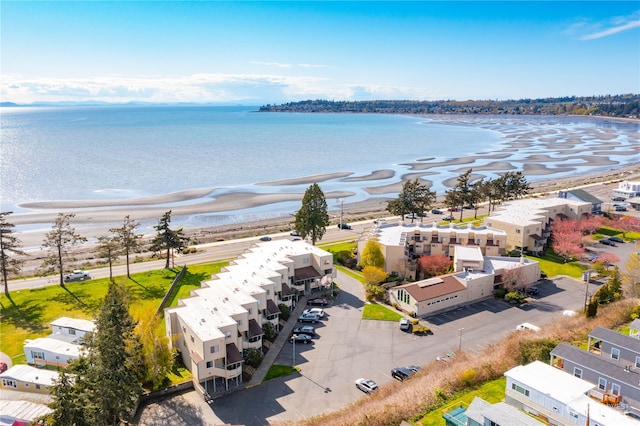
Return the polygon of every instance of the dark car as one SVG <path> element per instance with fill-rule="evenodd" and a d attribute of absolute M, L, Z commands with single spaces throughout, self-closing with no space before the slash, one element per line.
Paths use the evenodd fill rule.
<path fill-rule="evenodd" d="M 324 298 L 313 298 L 315 299 L 310 299 L 307 301 L 307 305 L 320 306 L 324 306 L 328 305 L 328 300 Z"/>
<path fill-rule="evenodd" d="M 434 214 L 442 214 L 443 212 L 442 210 L 435 208 L 433 209 L 432 209 L 431 213 Z"/>
<path fill-rule="evenodd" d="M 272 238 L 268 236 L 264 236 L 259 238 L 261 239 L 259 240 L 264 241 L 271 241 Z"/>
<path fill-rule="evenodd" d="M 294 328 L 293 333 L 296 334 L 302 334 L 312 336 L 316 335 L 314 327 L 307 325 L 304 326 L 301 326 Z"/>
<path fill-rule="evenodd" d="M 626 199 L 626 198 L 621 196 L 617 196 L 612 198 L 612 201 L 625 201 Z"/>
<path fill-rule="evenodd" d="M 600 243 L 604 245 L 612 246 L 616 246 L 615 242 L 608 238 L 604 238 L 604 239 L 599 240 Z"/>
<path fill-rule="evenodd" d="M 404 381 L 408 379 L 414 374 L 415 374 L 415 371 L 405 367 L 399 367 L 391 370 L 391 376 L 396 379 L 400 381 Z"/>
<path fill-rule="evenodd" d="M 612 237 L 608 237 L 609 240 L 618 243 L 624 243 L 624 239 L 623 241 L 621 238 L 614 236 L 610 236 Z"/>
<path fill-rule="evenodd" d="M 339 229 L 343 229 L 348 230 L 352 229 L 350 224 L 344 223 L 339 223 L 338 226 Z"/>
<path fill-rule="evenodd" d="M 535 286 L 533 286 L 528 289 L 527 288 L 526 294 L 529 295 L 533 296 L 534 295 L 538 295 L 539 293 L 539 288 Z"/>
<path fill-rule="evenodd" d="M 292 343 L 301 343 L 308 344 L 312 342 L 312 337 L 306 334 L 294 334 L 289 338 L 289 342 Z"/>

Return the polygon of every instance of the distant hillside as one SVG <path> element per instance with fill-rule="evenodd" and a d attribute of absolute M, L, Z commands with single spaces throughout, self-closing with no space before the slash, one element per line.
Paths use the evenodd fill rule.
<path fill-rule="evenodd" d="M 259 111 L 264 112 L 375 113 L 412 114 L 468 114 L 513 115 L 584 115 L 629 118 L 640 118 L 640 95 L 634 94 L 587 97 L 571 97 L 536 99 L 528 99 L 497 101 L 485 100 L 453 101 L 449 100 L 433 101 L 389 100 L 363 101 L 343 101 L 311 100 L 287 103 L 279 105 L 268 105 L 260 107 Z"/>

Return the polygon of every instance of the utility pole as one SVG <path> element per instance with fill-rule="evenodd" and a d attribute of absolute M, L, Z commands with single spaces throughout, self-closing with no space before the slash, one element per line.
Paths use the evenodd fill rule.
<path fill-rule="evenodd" d="M 465 328 L 461 328 L 457 331 L 459 331 L 459 347 L 458 351 L 460 352 L 461 351 L 462 341 L 462 333 L 464 329 Z"/>

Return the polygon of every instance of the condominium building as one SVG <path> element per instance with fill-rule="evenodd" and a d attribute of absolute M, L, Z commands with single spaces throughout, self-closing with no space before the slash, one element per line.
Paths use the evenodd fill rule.
<path fill-rule="evenodd" d="M 177 307 L 165 309 L 165 319 L 166 329 L 172 346 L 180 351 L 185 366 L 191 371 L 196 390 L 205 396 L 230 389 L 242 383 L 244 356 L 249 349 L 262 349 L 263 328 L 266 323 L 270 323 L 278 330 L 281 304 L 293 309 L 298 294 L 310 293 L 317 288 L 330 285 L 335 277 L 332 254 L 303 241 L 275 240 L 257 244 L 209 280 L 203 282 L 200 288 L 192 291 L 190 297 L 179 300 Z"/>
<path fill-rule="evenodd" d="M 579 220 L 591 214 L 593 206 L 592 202 L 566 198 L 534 198 L 510 201 L 500 206 L 489 216 L 484 218 L 483 223 L 488 227 L 500 229 L 506 233 L 506 250 L 522 250 L 526 252 L 539 253 L 548 245 L 551 232 L 551 225 L 554 220 L 565 219 Z"/>
<path fill-rule="evenodd" d="M 499 256 L 505 253 L 507 235 L 504 231 L 483 225 L 477 226 L 470 224 L 457 225 L 452 223 L 444 225 L 440 225 L 436 223 L 420 223 L 410 224 L 401 222 L 397 224 L 383 224 L 374 226 L 358 243 L 358 257 L 362 253 L 368 240 L 373 239 L 379 243 L 385 260 L 385 273 L 398 275 L 416 277 L 415 261 L 422 255 L 443 255 L 453 257 L 455 247 L 464 246 L 479 247 L 482 256 Z"/>

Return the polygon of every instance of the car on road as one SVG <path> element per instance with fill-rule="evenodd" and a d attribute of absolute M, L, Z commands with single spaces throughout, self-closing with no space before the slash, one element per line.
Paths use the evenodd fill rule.
<path fill-rule="evenodd" d="M 434 214 L 442 214 L 443 212 L 442 210 L 435 208 L 433 209 L 432 209 L 431 213 Z"/>
<path fill-rule="evenodd" d="M 609 240 L 618 243 L 624 243 L 624 239 L 623 241 L 621 238 L 614 236 L 610 236 L 612 237 L 608 237 Z"/>
<path fill-rule="evenodd" d="M 626 206 L 618 205 L 614 207 L 614 210 L 617 211 L 627 211 L 627 207 Z"/>
<path fill-rule="evenodd" d="M 408 379 L 416 372 L 406 367 L 398 367 L 391 370 L 391 374 L 392 378 L 394 378 L 400 381 L 404 381 Z"/>
<path fill-rule="evenodd" d="M 369 394 L 373 392 L 378 389 L 378 386 L 373 380 L 364 378 L 359 378 L 354 381 L 356 382 L 355 383 L 356 387 L 365 393 Z"/>
<path fill-rule="evenodd" d="M 400 321 L 400 326 L 399 324 L 400 330 L 406 331 L 409 330 L 410 326 L 410 323 L 408 319 L 406 318 L 402 318 Z"/>
<path fill-rule="evenodd" d="M 616 246 L 616 243 L 610 239 L 608 238 L 602 238 L 604 239 L 600 239 L 599 242 L 604 245 L 612 246 Z"/>
<path fill-rule="evenodd" d="M 315 331 L 314 327 L 310 326 L 306 325 L 308 326 L 301 326 L 294 328 L 293 333 L 296 334 L 305 334 L 310 336 L 314 336 L 316 334 Z"/>
<path fill-rule="evenodd" d="M 307 305 L 318 306 L 327 306 L 328 304 L 328 300 L 325 298 L 312 298 L 314 299 L 310 299 L 307 301 Z"/>
<path fill-rule="evenodd" d="M 325 312 L 320 308 L 309 308 L 311 309 L 306 309 L 303 311 L 303 315 L 306 314 L 313 314 L 317 316 L 319 318 L 324 318 L 325 316 Z"/>
<path fill-rule="evenodd" d="M 380 219 L 376 219 L 372 222 L 375 224 L 384 224 L 386 223 L 386 219 L 382 218 L 378 218 Z"/>
<path fill-rule="evenodd" d="M 339 229 L 347 230 L 351 230 L 352 229 L 351 225 L 350 225 L 346 223 L 339 223 L 338 226 Z"/>
<path fill-rule="evenodd" d="M 64 282 L 82 281 L 91 279 L 91 277 L 87 271 L 81 270 L 74 270 L 73 272 L 64 276 Z"/>
<path fill-rule="evenodd" d="M 259 238 L 261 239 L 259 240 L 264 241 L 270 241 L 273 239 L 269 236 L 264 236 Z"/>
<path fill-rule="evenodd" d="M 624 201 L 627 199 L 624 197 L 620 196 L 616 196 L 612 198 L 612 201 Z"/>
<path fill-rule="evenodd" d="M 409 219 L 413 220 L 418 219 L 418 216 L 415 214 L 409 214 L 405 215 L 406 220 L 407 219 Z"/>
<path fill-rule="evenodd" d="M 300 233 L 296 230 L 292 230 L 290 233 L 291 236 L 300 236 Z"/>
<path fill-rule="evenodd" d="M 308 344 L 312 342 L 312 337 L 306 334 L 293 334 L 289 339 L 290 344 L 291 343 L 299 343 Z"/>
<path fill-rule="evenodd" d="M 446 220 L 450 221 L 453 220 L 453 216 L 450 214 L 446 214 L 441 217 L 441 220 Z"/>
<path fill-rule="evenodd" d="M 298 318 L 299 323 L 300 322 L 308 322 L 315 323 L 319 321 L 319 318 L 317 314 L 313 313 L 305 313 L 303 312 Z"/>

